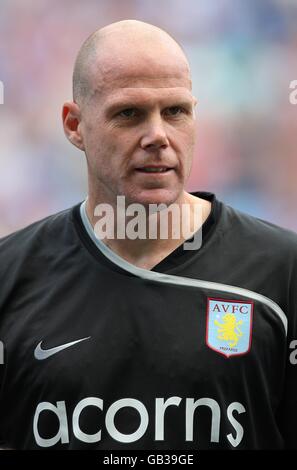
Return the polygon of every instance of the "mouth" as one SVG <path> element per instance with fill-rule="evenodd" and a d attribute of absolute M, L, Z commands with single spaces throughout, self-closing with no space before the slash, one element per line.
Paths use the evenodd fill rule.
<path fill-rule="evenodd" d="M 143 173 L 150 174 L 160 174 L 167 173 L 174 170 L 172 169 L 174 168 L 162 166 L 144 166 L 146 167 L 136 168 L 136 171 Z"/>

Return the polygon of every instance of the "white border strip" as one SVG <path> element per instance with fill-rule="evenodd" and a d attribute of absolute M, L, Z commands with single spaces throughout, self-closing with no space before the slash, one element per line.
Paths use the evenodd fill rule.
<path fill-rule="evenodd" d="M 87 215 L 85 206 L 86 204 L 86 200 L 80 205 L 80 212 L 83 224 L 93 242 L 103 254 L 107 258 L 113 263 L 122 269 L 134 275 L 143 279 L 169 284 L 184 286 L 197 287 L 212 290 L 218 290 L 222 292 L 234 293 L 260 302 L 266 305 L 273 310 L 282 322 L 285 330 L 285 334 L 287 335 L 288 322 L 285 314 L 281 308 L 274 301 L 263 295 L 253 291 L 244 288 L 213 282 L 165 274 L 140 268 L 130 263 L 111 250 L 107 245 L 97 238 Z"/>

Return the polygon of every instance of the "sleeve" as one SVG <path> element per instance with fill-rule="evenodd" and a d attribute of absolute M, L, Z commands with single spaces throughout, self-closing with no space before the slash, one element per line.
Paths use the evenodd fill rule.
<path fill-rule="evenodd" d="M 297 450 L 297 255 L 290 279 L 289 291 L 289 299 L 287 316 L 288 320 L 287 350 L 285 370 L 285 375 L 282 401 L 278 411 L 278 418 L 280 431 L 284 440 L 284 445 L 285 449 Z"/>
<path fill-rule="evenodd" d="M 2 422 L 1 418 L 2 414 L 1 412 L 3 405 L 4 407 L 3 400 L 3 395 L 2 391 L 4 378 L 5 372 L 4 374 L 5 366 L 5 362 L 4 345 L 3 341 L 1 339 L 1 332 L 0 335 L 0 450 L 6 449 L 6 445 L 5 440 L 3 434 Z"/>

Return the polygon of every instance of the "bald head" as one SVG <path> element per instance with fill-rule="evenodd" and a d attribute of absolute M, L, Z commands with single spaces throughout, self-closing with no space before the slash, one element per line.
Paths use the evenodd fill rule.
<path fill-rule="evenodd" d="M 188 80 L 189 88 L 191 87 L 190 72 L 189 64 L 181 47 L 167 32 L 153 25 L 135 20 L 124 20 L 109 25 L 96 31 L 88 37 L 80 49 L 75 62 L 73 77 L 73 100 L 79 104 L 83 104 L 85 98 L 103 90 L 107 87 L 111 80 L 116 80 L 123 75 L 127 81 L 127 86 L 140 72 L 153 81 L 155 72 L 159 76 L 178 77 L 179 74 Z"/>

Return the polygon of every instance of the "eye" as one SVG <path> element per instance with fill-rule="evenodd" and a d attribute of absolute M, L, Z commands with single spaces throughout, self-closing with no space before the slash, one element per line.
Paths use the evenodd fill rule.
<path fill-rule="evenodd" d="M 179 116 L 181 114 L 186 112 L 186 111 L 183 107 L 179 106 L 173 106 L 166 109 L 166 113 L 167 115 L 172 117 Z"/>
<path fill-rule="evenodd" d="M 123 110 L 118 113 L 118 116 L 126 118 L 132 118 L 136 116 L 136 109 L 134 108 L 128 108 Z"/>

